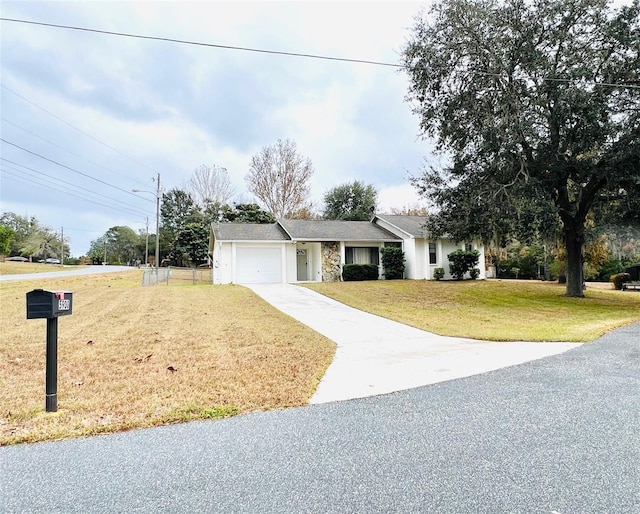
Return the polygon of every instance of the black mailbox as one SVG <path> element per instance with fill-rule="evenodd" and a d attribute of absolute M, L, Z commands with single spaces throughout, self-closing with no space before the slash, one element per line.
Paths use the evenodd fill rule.
<path fill-rule="evenodd" d="M 56 318 L 60 316 L 72 314 L 72 299 L 73 293 L 66 291 L 48 291 L 41 289 L 36 289 L 26 294 L 27 319 L 46 318 Z"/>

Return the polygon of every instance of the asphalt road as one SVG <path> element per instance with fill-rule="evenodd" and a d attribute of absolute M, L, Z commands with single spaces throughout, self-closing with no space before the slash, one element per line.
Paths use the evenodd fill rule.
<path fill-rule="evenodd" d="M 640 513 L 640 323 L 609 333 L 598 341 L 559 355 L 483 374 L 382 396 L 241 416 L 226 420 L 175 425 L 83 439 L 0 448 L 1 511 L 6 512 L 77 512 L 366 513 Z"/>
<path fill-rule="evenodd" d="M 21 280 L 32 280 L 53 278 L 57 278 L 67 276 L 72 276 L 98 274 L 126 271 L 134 269 L 133 267 L 123 266 L 70 266 L 61 271 L 55 271 L 35 273 L 30 273 L 10 275 L 0 275 L 0 282 L 16 281 Z M 61 268 L 52 265 L 52 270 L 58 270 Z M 30 264 L 24 263 L 25 267 Z"/>

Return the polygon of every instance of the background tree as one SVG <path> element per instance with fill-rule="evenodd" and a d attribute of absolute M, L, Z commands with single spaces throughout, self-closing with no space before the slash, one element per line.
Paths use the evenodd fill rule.
<path fill-rule="evenodd" d="M 532 3 L 521 0 L 492 1 L 468 0 L 444 0 L 434 5 L 430 16 L 418 18 L 411 39 L 403 50 L 403 58 L 410 80 L 409 98 L 423 134 L 437 138 L 439 151 L 450 154 L 452 166 L 441 170 L 427 169 L 415 182 L 440 211 L 429 217 L 431 230 L 445 230 L 458 239 L 518 231 L 523 225 L 510 223 L 528 213 L 542 230 L 547 226 L 539 219 L 555 220 L 560 229 L 567 259 L 567 296 L 583 296 L 583 252 L 586 218 L 598 204 L 615 201 L 621 216 L 633 217 L 629 210 L 640 187 L 640 41 L 639 1 L 611 12 L 605 0 L 542 0 Z"/>
<path fill-rule="evenodd" d="M 228 205 L 224 205 L 221 210 L 221 217 L 219 221 L 242 223 L 275 223 L 276 219 L 272 214 L 260 208 L 260 206 L 254 203 L 246 203 L 244 204 L 237 204 L 232 207 Z"/>
<path fill-rule="evenodd" d="M 0 224 L 0 257 L 3 259 L 10 254 L 11 247 L 11 243 L 15 236 L 13 229 L 7 226 Z"/>
<path fill-rule="evenodd" d="M 137 233 L 129 227 L 125 226 L 115 226 L 108 229 L 105 234 L 95 240 L 91 241 L 88 256 L 96 264 L 104 261 L 106 252 L 106 261 L 112 263 L 132 263 L 138 259 L 144 263 L 144 251 L 146 234 Z M 150 238 L 150 246 L 152 239 Z"/>
<path fill-rule="evenodd" d="M 173 253 L 170 257 L 172 261 L 177 261 L 183 265 L 188 264 L 195 267 L 199 263 L 207 261 L 209 238 L 209 231 L 202 223 L 192 222 L 186 224 L 180 232 L 175 242 Z"/>
<path fill-rule="evenodd" d="M 290 218 L 295 217 L 296 213 L 308 206 L 310 190 L 309 181 L 313 173 L 311 160 L 298 154 L 295 142 L 286 139 L 279 140 L 272 146 L 265 147 L 256 155 L 252 157 L 250 169 L 245 179 L 249 191 L 255 195 L 264 205 L 268 211 L 277 218 Z"/>
<path fill-rule="evenodd" d="M 161 205 L 161 224 L 164 229 L 171 233 L 176 234 L 188 223 L 202 215 L 196 203 L 187 191 L 175 188 L 163 194 Z"/>
<path fill-rule="evenodd" d="M 427 208 L 416 204 L 409 204 L 399 208 L 392 207 L 389 214 L 396 215 L 421 216 L 426 218 L 428 213 Z"/>
<path fill-rule="evenodd" d="M 377 204 L 377 190 L 371 185 L 366 185 L 358 180 L 353 182 L 337 186 L 325 193 L 324 198 L 325 206 L 323 216 L 326 219 L 337 220 L 366 221 L 370 220 L 375 213 Z"/>
<path fill-rule="evenodd" d="M 15 235 L 10 245 L 10 255 L 16 255 L 21 253 L 21 249 L 25 246 L 25 243 L 30 236 L 39 229 L 40 225 L 37 219 L 34 217 L 29 218 L 25 216 L 21 216 L 11 212 L 4 212 L 0 218 L 0 224 L 8 227 L 13 230 Z"/>
<path fill-rule="evenodd" d="M 188 182 L 187 191 L 196 204 L 203 210 L 209 205 L 213 206 L 217 211 L 217 207 L 229 202 L 235 191 L 231 183 L 227 169 L 216 165 L 207 165 L 203 164 L 194 171 Z"/>
<path fill-rule="evenodd" d="M 206 222 L 201 211 L 196 203 L 188 192 L 179 188 L 175 188 L 163 194 L 161 208 L 160 247 L 160 258 L 161 262 L 166 255 L 176 256 L 175 247 L 176 240 L 182 229 L 189 223 L 197 222 L 202 223 Z M 176 260 L 172 259 L 171 261 L 173 265 L 179 264 Z"/>
<path fill-rule="evenodd" d="M 62 245 L 60 238 L 51 228 L 38 225 L 36 229 L 31 232 L 27 239 L 23 241 L 23 245 L 19 252 L 23 255 L 27 255 L 31 258 L 46 259 L 51 257 L 61 259 L 63 258 L 63 249 L 65 256 L 68 254 L 68 245 Z"/>

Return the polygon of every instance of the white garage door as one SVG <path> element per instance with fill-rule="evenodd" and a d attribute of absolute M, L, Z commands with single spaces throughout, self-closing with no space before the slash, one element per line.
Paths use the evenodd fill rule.
<path fill-rule="evenodd" d="M 282 282 L 282 253 L 280 247 L 238 247 L 236 250 L 236 282 L 240 284 L 263 283 L 277 283 Z"/>

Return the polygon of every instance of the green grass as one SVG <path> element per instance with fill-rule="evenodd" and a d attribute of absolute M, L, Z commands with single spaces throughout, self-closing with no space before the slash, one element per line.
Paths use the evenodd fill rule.
<path fill-rule="evenodd" d="M 640 294 L 610 290 L 588 290 L 585 298 L 571 298 L 564 296 L 565 288 L 554 283 L 519 281 L 420 281 L 401 280 L 389 281 L 322 283 L 306 285 L 311 289 L 359 309 L 438 334 L 496 341 L 566 341 L 581 342 L 593 340 L 610 330 L 640 320 Z"/>

